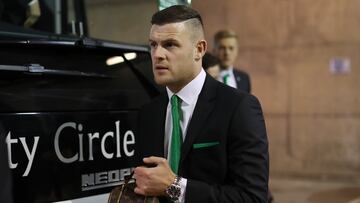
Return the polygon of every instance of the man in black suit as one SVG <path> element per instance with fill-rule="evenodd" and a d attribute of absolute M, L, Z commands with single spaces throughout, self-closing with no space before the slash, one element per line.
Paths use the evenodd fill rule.
<path fill-rule="evenodd" d="M 236 90 L 225 85 L 206 74 L 202 67 L 202 58 L 206 51 L 207 43 L 204 38 L 203 24 L 200 16 L 197 11 L 185 6 L 173 6 L 153 14 L 152 25 L 149 38 L 155 81 L 159 84 L 165 86 L 167 91 L 142 108 L 139 115 L 139 126 L 137 134 L 137 155 L 141 157 L 144 164 L 136 168 L 134 176 L 137 185 L 134 192 L 142 195 L 159 196 L 162 202 L 209 203 L 227 202 L 246 203 L 265 203 L 267 199 L 268 183 L 268 145 L 264 120 L 260 104 L 254 96 Z"/>
<path fill-rule="evenodd" d="M 237 37 L 236 33 L 230 30 L 221 30 L 215 34 L 214 39 L 214 54 L 220 59 L 221 65 L 221 69 L 222 69 L 220 74 L 223 82 L 224 83 L 230 86 L 241 90 L 250 93 L 251 91 L 251 86 L 250 79 L 249 75 L 245 72 L 234 68 L 234 64 L 238 53 L 238 44 Z"/>

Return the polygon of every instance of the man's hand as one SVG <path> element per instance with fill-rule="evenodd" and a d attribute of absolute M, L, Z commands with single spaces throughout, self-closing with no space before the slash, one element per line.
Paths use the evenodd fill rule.
<path fill-rule="evenodd" d="M 136 180 L 136 184 L 135 193 L 142 195 L 151 196 L 166 196 L 165 190 L 175 181 L 176 175 L 172 171 L 169 165 L 167 160 L 164 158 L 152 156 L 142 159 L 146 165 L 155 165 L 155 167 L 143 167 L 143 166 L 135 168 L 134 173 L 134 177 Z"/>

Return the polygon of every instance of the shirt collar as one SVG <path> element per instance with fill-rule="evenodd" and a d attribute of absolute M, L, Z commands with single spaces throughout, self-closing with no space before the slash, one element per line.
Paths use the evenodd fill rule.
<path fill-rule="evenodd" d="M 202 68 L 200 72 L 192 81 L 191 81 L 177 93 L 173 93 L 167 86 L 166 88 L 169 99 L 169 102 L 173 94 L 176 94 L 185 104 L 190 105 L 195 103 L 200 93 L 205 81 L 206 75 L 205 71 Z"/>
<path fill-rule="evenodd" d="M 228 68 L 220 71 L 221 78 L 222 77 L 226 75 L 230 75 L 233 74 L 233 66 L 231 66 Z"/>

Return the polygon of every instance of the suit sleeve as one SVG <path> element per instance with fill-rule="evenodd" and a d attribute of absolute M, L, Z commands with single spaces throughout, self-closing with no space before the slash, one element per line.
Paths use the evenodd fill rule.
<path fill-rule="evenodd" d="M 254 96 L 248 95 L 238 103 L 230 121 L 230 125 L 228 134 L 227 149 L 227 174 L 224 183 L 216 185 L 211 185 L 204 182 L 190 179 L 188 180 L 185 198 L 185 203 L 196 203 L 200 202 L 215 203 L 219 202 L 228 203 L 263 203 L 267 202 L 269 161 L 268 154 L 268 144 L 264 120 L 260 104 Z"/>

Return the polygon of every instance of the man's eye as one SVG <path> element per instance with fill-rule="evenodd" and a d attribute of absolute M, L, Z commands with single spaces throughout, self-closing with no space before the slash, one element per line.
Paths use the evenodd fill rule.
<path fill-rule="evenodd" d="M 152 48 L 156 46 L 156 43 L 152 42 L 148 45 L 150 45 L 151 48 L 152 46 Z"/>
<path fill-rule="evenodd" d="M 175 47 L 175 44 L 173 43 L 166 43 L 164 46 L 164 47 L 169 48 Z"/>

